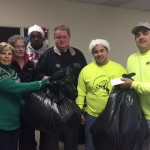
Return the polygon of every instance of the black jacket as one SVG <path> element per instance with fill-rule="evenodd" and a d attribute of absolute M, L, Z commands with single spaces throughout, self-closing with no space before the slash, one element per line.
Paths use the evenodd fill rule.
<path fill-rule="evenodd" d="M 72 68 L 72 71 L 75 78 L 75 79 L 74 83 L 76 87 L 77 85 L 78 76 L 82 68 L 86 65 L 87 65 L 86 60 L 82 52 L 79 50 L 75 48 L 71 47 L 68 48 L 67 52 L 61 52 L 55 47 L 51 47 L 41 56 L 38 62 L 34 71 L 34 74 L 35 80 L 39 80 L 43 78 L 43 76 L 50 76 L 59 70 L 63 68 L 65 68 L 69 66 Z"/>
<path fill-rule="evenodd" d="M 25 64 L 22 69 L 20 67 L 16 59 L 14 57 L 11 64 L 11 68 L 17 72 L 18 76 L 19 77 L 21 82 L 29 82 L 33 81 L 33 70 L 35 67 L 35 66 L 34 62 L 30 61 L 28 56 L 26 53 L 24 60 L 25 60 Z"/>

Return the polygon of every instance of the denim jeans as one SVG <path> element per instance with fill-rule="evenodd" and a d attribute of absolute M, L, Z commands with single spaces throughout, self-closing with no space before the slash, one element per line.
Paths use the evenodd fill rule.
<path fill-rule="evenodd" d="M 93 143 L 92 136 L 90 132 L 90 129 L 93 124 L 96 120 L 96 117 L 94 117 L 88 114 L 86 114 L 85 117 L 85 150 L 95 150 Z"/>

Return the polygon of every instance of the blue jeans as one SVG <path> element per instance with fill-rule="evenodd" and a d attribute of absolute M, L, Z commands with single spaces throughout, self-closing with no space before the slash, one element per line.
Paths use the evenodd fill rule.
<path fill-rule="evenodd" d="M 90 129 L 92 125 L 93 125 L 96 120 L 96 117 L 94 117 L 88 114 L 86 114 L 85 117 L 85 150 L 95 150 L 93 143 L 92 136 L 90 132 Z"/>

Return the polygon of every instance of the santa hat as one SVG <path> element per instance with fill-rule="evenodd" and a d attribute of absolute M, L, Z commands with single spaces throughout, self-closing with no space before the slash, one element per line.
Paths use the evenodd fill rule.
<path fill-rule="evenodd" d="M 32 26 L 28 29 L 28 36 L 30 36 L 33 31 L 40 32 L 43 38 L 45 35 L 45 34 L 43 30 L 40 26 L 36 25 Z"/>
<path fill-rule="evenodd" d="M 95 46 L 100 45 L 102 45 L 107 48 L 108 51 L 110 51 L 110 47 L 109 42 L 103 39 L 95 39 L 91 41 L 89 45 L 89 51 L 92 52 Z"/>
<path fill-rule="evenodd" d="M 43 27 L 41 27 L 43 30 L 45 34 L 47 31 L 47 29 L 44 25 Z"/>

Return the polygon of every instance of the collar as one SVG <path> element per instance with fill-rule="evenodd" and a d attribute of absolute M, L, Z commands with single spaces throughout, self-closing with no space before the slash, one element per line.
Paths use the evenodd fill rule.
<path fill-rule="evenodd" d="M 76 55 L 76 54 L 75 50 L 71 47 L 69 46 L 67 50 L 69 50 L 72 56 Z M 55 46 L 54 47 L 54 52 L 61 56 L 61 53 L 59 49 Z"/>
<path fill-rule="evenodd" d="M 26 52 L 24 55 L 24 64 L 26 64 L 29 60 L 29 56 Z M 16 61 L 19 65 L 17 58 L 14 56 L 13 55 L 12 61 Z"/>

